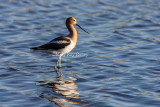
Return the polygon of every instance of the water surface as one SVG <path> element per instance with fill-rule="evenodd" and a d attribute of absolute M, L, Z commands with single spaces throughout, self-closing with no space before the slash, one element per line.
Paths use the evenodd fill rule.
<path fill-rule="evenodd" d="M 84 107 L 82 106 L 91 107 L 160 107 L 160 51 L 160 29 L 160 0 L 115 0 L 117 1 L 109 0 L 75 0 L 69 1 L 60 0 L 56 1 L 50 0 L 1 0 L 0 3 L 0 55 L 0 70 L 1 68 L 0 77 L 1 78 L 0 85 L 0 107 Z M 59 36 L 64 36 L 68 34 L 68 32 L 65 26 L 65 19 L 71 16 L 74 16 L 79 24 L 91 34 L 87 34 L 77 27 L 76 28 L 78 32 L 78 42 L 76 47 L 71 54 L 62 58 L 62 68 L 56 72 L 54 69 L 57 59 L 55 56 L 45 53 L 31 51 L 29 48 L 41 45 Z M 62 72 L 63 76 L 57 75 L 58 72 Z"/>

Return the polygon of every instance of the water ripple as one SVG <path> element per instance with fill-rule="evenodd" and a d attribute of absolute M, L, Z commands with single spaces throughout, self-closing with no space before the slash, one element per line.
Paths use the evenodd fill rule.
<path fill-rule="evenodd" d="M 60 107 L 73 106 L 80 107 L 84 106 L 89 107 L 132 107 L 130 106 L 139 107 L 159 107 L 160 103 L 159 94 L 160 90 L 159 87 L 160 55 L 159 43 L 160 45 L 159 32 L 160 22 L 159 7 L 160 2 L 157 0 L 123 0 L 115 0 L 117 1 L 109 0 L 105 1 L 97 0 L 78 1 L 74 0 L 71 2 L 60 0 L 55 2 L 51 0 L 32 0 L 28 1 L 24 0 L 1 0 L 0 3 L 0 36 L 0 45 L 1 49 L 0 52 L 1 62 L 0 68 L 1 72 L 0 75 L 1 79 L 0 86 L 1 106 L 14 107 L 51 107 L 49 106 Z M 62 67 L 59 72 L 54 70 L 54 66 L 58 58 L 50 54 L 31 51 L 29 48 L 41 45 L 59 36 L 64 36 L 68 34 L 64 23 L 66 18 L 71 16 L 76 17 L 78 23 L 91 33 L 88 35 L 76 27 L 78 34 L 78 42 L 76 48 L 71 52 L 82 54 L 78 56 L 64 56 L 62 59 Z M 83 53 L 87 56 L 82 56 Z M 60 71 L 63 75 L 60 76 Z"/>

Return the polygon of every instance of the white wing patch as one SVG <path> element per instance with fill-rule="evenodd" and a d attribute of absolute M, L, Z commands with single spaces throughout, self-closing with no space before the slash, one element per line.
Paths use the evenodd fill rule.
<path fill-rule="evenodd" d="M 64 40 L 61 40 L 57 41 L 51 41 L 50 43 L 60 44 L 67 43 L 71 43 L 69 42 Z"/>

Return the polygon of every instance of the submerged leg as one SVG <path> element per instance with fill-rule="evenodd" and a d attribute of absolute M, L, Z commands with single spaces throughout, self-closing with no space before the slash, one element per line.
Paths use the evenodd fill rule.
<path fill-rule="evenodd" d="M 56 70 L 59 65 L 60 56 L 58 56 L 58 58 L 55 68 Z"/>
<path fill-rule="evenodd" d="M 61 56 L 63 55 L 60 55 L 59 58 L 59 67 L 61 67 Z"/>
<path fill-rule="evenodd" d="M 58 58 L 58 60 L 56 64 L 55 69 L 60 68 L 61 68 L 61 56 L 63 55 L 59 55 Z"/>
<path fill-rule="evenodd" d="M 60 79 L 63 75 L 59 68 L 57 70 L 56 68 L 57 77 L 58 75 L 57 79 Z"/>

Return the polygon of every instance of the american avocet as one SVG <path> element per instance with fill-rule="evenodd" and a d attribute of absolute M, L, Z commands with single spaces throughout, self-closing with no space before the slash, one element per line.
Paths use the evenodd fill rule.
<path fill-rule="evenodd" d="M 66 53 L 70 52 L 76 45 L 77 39 L 77 32 L 74 26 L 72 25 L 76 25 L 81 28 L 84 32 L 89 33 L 86 31 L 80 26 L 76 23 L 76 19 L 74 17 L 70 17 L 66 19 L 66 27 L 67 27 L 70 34 L 66 35 L 68 36 L 63 37 L 59 37 L 52 40 L 48 43 L 38 47 L 34 47 L 30 49 L 41 51 L 45 51 L 49 52 L 48 51 L 52 53 L 53 54 L 58 55 L 58 60 L 56 64 L 55 68 L 60 67 L 61 67 L 61 56 L 62 56 Z"/>

